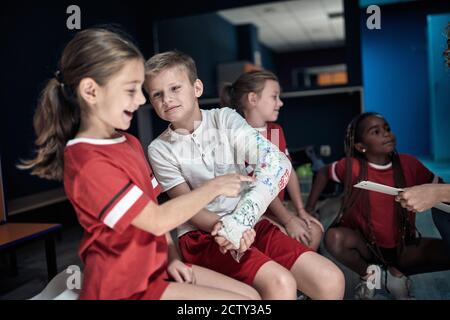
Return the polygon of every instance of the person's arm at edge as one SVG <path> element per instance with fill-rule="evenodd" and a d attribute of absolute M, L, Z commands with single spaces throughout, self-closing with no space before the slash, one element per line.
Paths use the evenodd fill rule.
<path fill-rule="evenodd" d="M 313 183 L 310 194 L 307 201 L 306 208 L 305 208 L 308 212 L 313 213 L 315 210 L 316 205 L 319 198 L 326 186 L 329 180 L 328 169 L 329 171 L 329 167 L 328 165 L 320 169 L 317 174 Z"/>

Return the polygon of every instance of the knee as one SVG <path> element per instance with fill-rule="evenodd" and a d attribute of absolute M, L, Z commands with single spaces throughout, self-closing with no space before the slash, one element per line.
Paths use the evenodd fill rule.
<path fill-rule="evenodd" d="M 275 292 L 282 293 L 292 293 L 295 295 L 297 288 L 297 284 L 295 279 L 291 272 L 287 270 L 286 269 L 285 271 L 274 273 L 269 280 L 269 285 L 271 289 Z"/>
<path fill-rule="evenodd" d="M 318 290 L 316 299 L 323 300 L 339 300 L 343 299 L 345 291 L 345 278 L 343 272 L 334 264 L 330 261 L 330 265 L 322 269 L 322 274 L 320 278 L 321 279 L 318 285 Z"/>
<path fill-rule="evenodd" d="M 344 239 L 342 232 L 335 228 L 331 228 L 326 231 L 324 241 L 326 249 L 332 254 L 335 255 L 343 245 Z"/>

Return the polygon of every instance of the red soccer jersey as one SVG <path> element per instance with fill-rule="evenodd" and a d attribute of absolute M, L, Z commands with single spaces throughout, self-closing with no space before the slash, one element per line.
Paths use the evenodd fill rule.
<path fill-rule="evenodd" d="M 281 152 L 282 152 L 291 160 L 287 147 L 287 145 L 283 129 L 279 124 L 272 122 L 268 122 L 265 130 L 259 130 L 260 132 L 265 138 L 278 147 Z M 249 176 L 253 176 L 254 167 L 247 164 L 247 171 Z M 284 200 L 285 188 L 284 188 L 279 192 L 278 196 L 282 202 Z M 266 213 L 270 213 L 269 209 Z M 291 173 L 295 175 L 295 172 Z"/>
<path fill-rule="evenodd" d="M 167 244 L 165 236 L 156 236 L 131 226 L 132 221 L 150 201 L 157 202 L 157 197 L 160 192 L 159 186 L 150 169 L 139 141 L 132 135 L 125 133 L 118 139 L 88 139 L 80 138 L 69 141 L 66 147 L 64 157 L 64 185 L 66 194 L 74 207 L 79 221 L 85 232 L 80 245 L 79 254 L 85 264 L 83 286 L 80 299 L 127 299 L 134 295 L 151 289 L 151 280 L 166 270 L 167 262 Z"/>
<path fill-rule="evenodd" d="M 399 227 L 395 211 L 395 200 L 393 196 L 371 191 L 369 191 L 370 212 L 374 235 L 378 246 L 388 248 L 392 248 L 398 246 L 399 236 Z M 427 183 L 431 183 L 435 178 L 434 174 L 427 169 L 422 163 L 412 156 L 404 154 L 399 154 L 400 160 L 403 171 L 405 177 L 406 187 Z M 346 213 L 340 223 L 340 225 L 359 230 L 369 239 L 369 227 L 365 215 L 368 204 L 357 200 L 350 212 Z M 368 181 L 379 183 L 395 187 L 392 163 L 382 166 L 368 163 Z M 329 166 L 329 175 L 332 180 L 339 183 L 344 182 L 345 178 L 345 157 Z M 360 165 L 357 159 L 352 159 L 352 185 L 356 184 L 360 169 Z M 412 224 L 415 225 L 415 214 L 409 211 L 409 218 Z"/>

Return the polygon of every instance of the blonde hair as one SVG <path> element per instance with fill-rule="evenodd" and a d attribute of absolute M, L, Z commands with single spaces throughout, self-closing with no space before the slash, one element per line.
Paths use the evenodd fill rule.
<path fill-rule="evenodd" d="M 79 130 L 80 120 L 80 110 L 83 101 L 78 92 L 79 83 L 84 78 L 89 77 L 96 81 L 100 86 L 105 85 L 109 79 L 119 71 L 127 61 L 134 59 L 144 60 L 140 51 L 130 40 L 119 34 L 103 28 L 94 28 L 81 31 L 68 43 L 64 50 L 59 63 L 59 70 L 55 73 L 55 77 L 49 80 L 41 94 L 37 109 L 34 116 L 34 129 L 37 137 L 35 141 L 37 154 L 34 159 L 24 160 L 17 167 L 21 169 L 31 169 L 33 175 L 52 180 L 63 180 L 63 165 L 64 151 L 67 141 L 73 138 Z"/>
<path fill-rule="evenodd" d="M 167 69 L 174 67 L 183 67 L 187 72 L 188 77 L 192 85 L 198 78 L 196 65 L 194 60 L 188 55 L 182 52 L 175 50 L 157 54 L 151 57 L 145 64 L 145 70 L 146 76 L 152 77 Z"/>
<path fill-rule="evenodd" d="M 222 107 L 231 107 L 235 109 L 242 115 L 245 107 L 244 98 L 246 98 L 249 93 L 253 92 L 260 95 L 264 88 L 265 84 L 267 80 L 272 80 L 278 82 L 278 79 L 275 74 L 269 71 L 262 71 L 258 70 L 256 71 L 251 71 L 243 74 L 233 83 L 226 83 L 223 87 L 220 94 L 220 103 Z"/>

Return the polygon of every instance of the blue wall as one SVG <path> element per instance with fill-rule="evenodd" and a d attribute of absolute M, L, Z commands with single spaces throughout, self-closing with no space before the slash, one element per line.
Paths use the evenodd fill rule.
<path fill-rule="evenodd" d="M 271 50 L 258 42 L 257 33 L 257 28 L 252 25 L 245 25 L 236 27 L 215 13 L 194 16 L 163 20 L 158 23 L 159 52 L 175 49 L 177 49 L 191 55 L 196 62 L 199 76 L 205 85 L 203 98 L 218 97 L 217 70 L 217 65 L 220 63 L 242 60 L 253 62 L 253 51 L 260 50 L 263 67 L 275 72 L 274 55 Z"/>
<path fill-rule="evenodd" d="M 271 49 L 262 44 L 260 44 L 260 49 L 262 61 L 263 68 L 264 68 L 271 71 L 276 73 L 277 72 L 274 60 L 274 56 L 275 56 Z"/>
<path fill-rule="evenodd" d="M 407 5 L 399 6 L 382 6 L 381 11 L 381 30 L 370 30 L 366 28 L 366 22 L 367 15 L 364 9 L 361 15 L 361 35 L 363 78 L 365 93 L 365 111 L 374 111 L 383 114 L 391 124 L 392 128 L 398 139 L 398 151 L 419 156 L 425 156 L 430 154 L 430 128 L 429 95 L 427 59 L 426 13 L 415 7 L 413 2 Z"/>
<path fill-rule="evenodd" d="M 431 114 L 431 129 L 432 151 L 433 159 L 439 161 L 450 161 L 450 69 L 444 62 L 442 54 L 447 46 L 447 39 L 445 35 L 445 31 L 450 21 L 450 13 L 445 14 L 433 15 L 427 16 L 428 30 L 428 55 L 430 99 L 431 106 L 430 110 Z"/>
<path fill-rule="evenodd" d="M 208 14 L 164 20 L 158 23 L 159 52 L 170 50 L 177 49 L 191 55 L 196 62 L 199 78 L 204 82 L 205 86 L 203 97 L 218 97 L 217 78 L 217 64 L 223 62 L 230 62 L 238 60 L 238 44 L 236 28 L 217 14 Z"/>
<path fill-rule="evenodd" d="M 383 5 L 397 3 L 401 2 L 405 2 L 418 1 L 416 0 L 359 0 L 359 4 L 361 8 L 362 7 L 366 8 L 371 5 L 375 4 L 376 5 Z"/>

